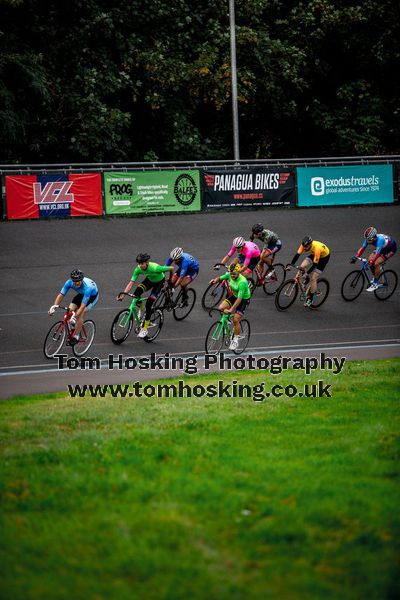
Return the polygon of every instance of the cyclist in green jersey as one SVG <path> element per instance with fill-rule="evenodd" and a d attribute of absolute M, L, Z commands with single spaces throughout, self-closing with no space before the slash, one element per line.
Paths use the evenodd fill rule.
<path fill-rule="evenodd" d="M 239 263 L 232 263 L 229 267 L 229 272 L 219 277 L 213 279 L 210 283 L 216 283 L 219 281 L 227 281 L 231 290 L 232 294 L 222 301 L 218 309 L 227 314 L 233 314 L 234 334 L 229 347 L 230 350 L 234 350 L 238 347 L 239 343 L 240 327 L 239 323 L 250 302 L 251 294 L 248 281 L 240 272 L 242 267 Z"/>
<path fill-rule="evenodd" d="M 164 273 L 168 271 L 172 277 L 174 267 L 168 266 L 164 266 L 154 262 L 150 262 L 150 254 L 142 253 L 137 256 L 136 261 L 138 264 L 133 273 L 131 279 L 125 287 L 124 293 L 129 293 L 134 283 L 140 275 L 144 275 L 145 279 L 138 285 L 134 293 L 135 297 L 140 298 L 144 291 L 152 290 L 146 302 L 145 311 L 145 319 L 143 325 L 138 334 L 138 337 L 143 338 L 147 337 L 148 333 L 148 328 L 152 311 L 152 306 L 163 286 L 165 278 Z M 119 294 L 116 299 L 121 302 L 124 296 Z"/>

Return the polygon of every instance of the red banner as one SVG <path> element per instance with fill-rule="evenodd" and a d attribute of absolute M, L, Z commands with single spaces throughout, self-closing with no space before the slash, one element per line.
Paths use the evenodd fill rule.
<path fill-rule="evenodd" d="M 40 218 L 102 215 L 101 174 L 56 174 L 5 176 L 6 192 L 7 218 L 11 220 L 18 219 L 36 219 Z"/>

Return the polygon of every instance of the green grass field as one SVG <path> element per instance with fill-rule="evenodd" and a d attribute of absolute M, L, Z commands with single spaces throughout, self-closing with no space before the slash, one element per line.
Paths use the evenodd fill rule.
<path fill-rule="evenodd" d="M 16 399 L 0 403 L 1 476 L 0 487 L 2 514 L 0 537 L 1 598 L 20 600 L 55 598 L 73 600 L 146 599 L 162 600 L 284 598 L 391 599 L 399 596 L 399 376 L 400 360 L 348 363 L 339 377 L 320 373 L 309 377 L 310 382 L 319 379 L 332 384 L 332 399 L 281 398 L 257 403 L 247 399 L 71 399 L 63 395 Z M 290 371 L 280 376 L 266 376 L 267 382 L 300 384 L 306 377 L 301 372 Z M 217 375 L 224 379 L 255 383 L 264 379 L 263 374 L 247 372 Z M 216 375 L 185 378 L 192 383 L 214 382 Z"/>

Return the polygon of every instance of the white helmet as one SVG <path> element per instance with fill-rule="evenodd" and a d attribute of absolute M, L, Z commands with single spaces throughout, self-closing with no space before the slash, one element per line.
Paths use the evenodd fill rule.
<path fill-rule="evenodd" d="M 170 256 L 173 260 L 177 260 L 181 258 L 183 253 L 183 252 L 182 248 L 178 247 L 176 247 L 171 251 Z"/>
<path fill-rule="evenodd" d="M 234 238 L 233 242 L 233 246 L 237 248 L 244 246 L 245 242 L 245 240 L 243 237 L 239 236 L 239 237 Z"/>

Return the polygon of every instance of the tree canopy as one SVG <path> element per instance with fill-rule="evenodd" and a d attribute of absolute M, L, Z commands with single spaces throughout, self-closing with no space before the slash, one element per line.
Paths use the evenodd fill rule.
<path fill-rule="evenodd" d="M 71 162 L 233 159 L 229 18 L 229 0 L 73 0 L 64 3 L 59 0 L 0 0 L 0 162 Z M 236 24 L 240 144 L 241 158 L 266 158 L 400 153 L 400 87 L 397 69 L 400 63 L 400 4 L 392 0 L 242 0 L 236 3 Z"/>

